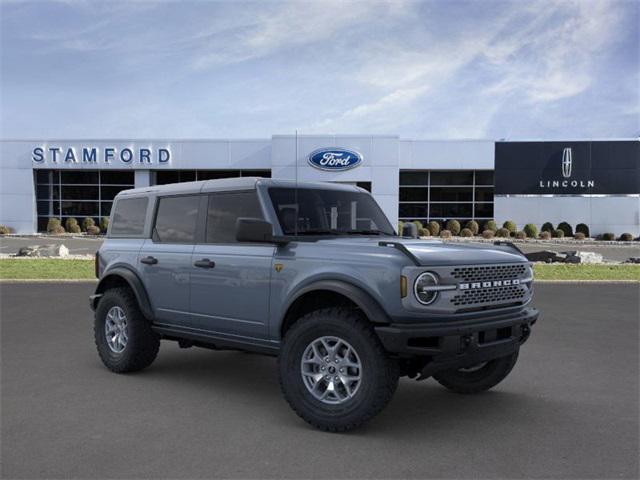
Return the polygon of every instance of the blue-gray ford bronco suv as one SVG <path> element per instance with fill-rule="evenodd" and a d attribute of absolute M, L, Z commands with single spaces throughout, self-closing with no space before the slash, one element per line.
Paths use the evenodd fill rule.
<path fill-rule="evenodd" d="M 389 402 L 402 375 L 421 380 L 431 377 L 453 392 L 476 393 L 492 388 L 510 373 L 539 313 L 528 305 L 532 297 L 532 266 L 513 245 L 452 244 L 399 237 L 370 193 L 351 185 L 308 183 L 255 178 L 237 178 L 148 187 L 120 192 L 115 200 L 107 237 L 96 256 L 96 274 L 100 281 L 89 301 L 95 312 L 95 340 L 100 358 L 115 373 L 137 371 L 150 365 L 157 356 L 161 340 L 177 341 L 180 346 L 253 351 L 277 356 L 280 382 L 284 397 L 299 416 L 317 428 L 332 431 L 351 430 L 379 413 Z"/>

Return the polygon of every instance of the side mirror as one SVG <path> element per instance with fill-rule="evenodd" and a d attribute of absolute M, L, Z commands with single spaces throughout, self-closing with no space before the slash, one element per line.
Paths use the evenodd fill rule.
<path fill-rule="evenodd" d="M 236 219 L 236 240 L 239 242 L 247 242 L 270 243 L 274 242 L 273 235 L 273 228 L 271 223 L 262 219 L 254 218 L 241 218 Z"/>

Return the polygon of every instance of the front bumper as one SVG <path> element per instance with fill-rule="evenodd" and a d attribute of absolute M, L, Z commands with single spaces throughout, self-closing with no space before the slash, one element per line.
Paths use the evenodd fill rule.
<path fill-rule="evenodd" d="M 423 324 L 394 324 L 375 327 L 375 331 L 388 352 L 402 356 L 413 356 L 426 357 L 429 361 L 422 373 L 423 378 L 441 370 L 470 367 L 479 363 L 508 355 L 515 352 L 529 337 L 532 325 L 536 322 L 539 312 L 533 308 L 526 308 L 515 313 L 480 319 L 460 321 L 452 321 Z"/>

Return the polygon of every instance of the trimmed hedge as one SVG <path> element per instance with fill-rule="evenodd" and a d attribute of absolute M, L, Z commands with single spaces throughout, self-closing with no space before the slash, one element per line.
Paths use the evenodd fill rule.
<path fill-rule="evenodd" d="M 528 223 L 530 224 L 526 224 L 523 228 L 523 231 L 526 233 L 527 237 L 534 238 L 538 237 L 538 231 L 536 225 L 534 224 Z"/>
<path fill-rule="evenodd" d="M 510 237 L 510 233 L 509 230 L 503 227 L 503 228 L 498 229 L 496 233 L 496 236 L 502 238 L 508 238 Z"/>
<path fill-rule="evenodd" d="M 93 218 L 89 217 L 85 217 L 82 221 L 82 230 L 86 232 L 87 232 L 88 228 L 92 226 L 95 226 L 95 222 Z"/>
<path fill-rule="evenodd" d="M 560 222 L 558 225 L 557 229 L 563 231 L 565 237 L 572 237 L 573 235 L 573 230 L 571 226 L 568 222 Z"/>
<path fill-rule="evenodd" d="M 494 238 L 495 234 L 496 233 L 492 230 L 487 229 L 482 232 L 482 237 L 486 239 L 490 239 Z"/>
<path fill-rule="evenodd" d="M 621 234 L 618 240 L 621 241 L 628 242 L 633 241 L 633 235 L 630 233 L 625 233 Z"/>
<path fill-rule="evenodd" d="M 580 223 L 576 225 L 576 230 L 575 228 L 576 233 L 580 233 L 584 234 L 585 237 L 590 237 L 590 232 L 589 228 L 586 224 L 582 223 Z"/>
<path fill-rule="evenodd" d="M 523 231 L 518 231 L 517 233 L 516 231 L 515 238 L 518 239 L 523 240 L 527 238 L 527 234 Z"/>
<path fill-rule="evenodd" d="M 99 227 L 103 233 L 106 233 L 109 225 L 109 217 L 101 217 L 99 224 Z"/>
<path fill-rule="evenodd" d="M 498 228 L 496 222 L 493 220 L 488 220 L 484 225 L 484 229 L 482 230 L 490 230 L 496 233 Z"/>
<path fill-rule="evenodd" d="M 99 235 L 100 233 L 100 229 L 99 227 L 94 225 L 91 225 L 87 227 L 86 232 L 89 235 Z"/>
<path fill-rule="evenodd" d="M 517 229 L 517 225 L 512 221 L 508 220 L 503 223 L 503 228 L 507 229 L 509 231 L 510 235 L 514 235 L 516 233 Z"/>
<path fill-rule="evenodd" d="M 615 240 L 615 237 L 614 233 L 610 232 L 607 232 L 602 234 L 597 238 L 600 240 L 607 241 L 611 241 Z"/>
<path fill-rule="evenodd" d="M 580 232 L 576 232 L 574 235 L 574 239 L 577 240 L 584 240 L 586 238 L 584 233 Z"/>
<path fill-rule="evenodd" d="M 465 228 L 470 230 L 471 231 L 473 235 L 477 235 L 479 232 L 479 225 L 476 221 L 470 220 L 465 224 Z"/>
<path fill-rule="evenodd" d="M 553 232 L 554 228 L 552 223 L 550 222 L 546 222 L 542 225 L 541 230 L 543 232 Z"/>
<path fill-rule="evenodd" d="M 463 237 L 473 237 L 474 235 L 471 229 L 467 228 L 463 228 L 460 232 L 460 236 Z"/>
<path fill-rule="evenodd" d="M 460 233 L 461 227 L 459 221 L 455 220 L 448 220 L 446 223 L 446 230 L 450 231 L 452 235 L 457 235 Z"/>
<path fill-rule="evenodd" d="M 551 237 L 551 232 L 547 231 L 543 231 L 539 234 L 539 238 L 543 240 L 549 240 Z"/>
<path fill-rule="evenodd" d="M 0 225 L 0 234 L 4 235 L 12 233 L 12 229 L 9 227 L 5 225 Z"/>
<path fill-rule="evenodd" d="M 560 229 L 556 229 L 552 232 L 552 236 L 555 238 L 564 238 L 565 234 L 566 233 L 562 230 Z"/>
<path fill-rule="evenodd" d="M 451 238 L 452 236 L 452 235 L 451 231 L 445 229 L 440 232 L 440 237 L 443 238 Z"/>
<path fill-rule="evenodd" d="M 81 233 L 81 229 L 76 218 L 71 217 L 66 220 L 65 224 L 65 228 L 67 232 L 72 233 Z"/>
<path fill-rule="evenodd" d="M 433 220 L 428 223 L 427 227 L 429 230 L 432 236 L 438 236 L 440 232 L 441 228 L 440 223 L 436 221 Z"/>

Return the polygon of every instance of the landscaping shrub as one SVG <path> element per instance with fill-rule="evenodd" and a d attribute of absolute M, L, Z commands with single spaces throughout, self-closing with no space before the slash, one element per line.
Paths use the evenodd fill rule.
<path fill-rule="evenodd" d="M 403 231 L 404 223 L 403 221 L 398 221 L 398 225 L 397 226 L 398 230 L 397 231 L 399 236 L 401 236 L 403 235 Z"/>
<path fill-rule="evenodd" d="M 532 238 L 536 238 L 538 235 L 538 231 L 536 225 L 534 224 L 528 223 L 530 224 L 526 224 L 523 228 L 523 230 L 527 236 L 528 237 Z"/>
<path fill-rule="evenodd" d="M 494 232 L 495 233 L 496 232 L 498 228 L 496 222 L 493 220 L 488 220 L 484 225 L 484 230 L 490 230 Z"/>
<path fill-rule="evenodd" d="M 560 229 L 556 229 L 552 232 L 552 236 L 555 238 L 564 238 L 565 234 L 566 233 L 562 230 Z"/>
<path fill-rule="evenodd" d="M 510 233 L 509 230 L 503 227 L 503 228 L 498 229 L 496 233 L 496 236 L 502 238 L 508 238 L 510 237 Z"/>
<path fill-rule="evenodd" d="M 474 235 L 471 229 L 467 228 L 463 228 L 460 232 L 460 236 L 463 237 L 473 237 Z"/>
<path fill-rule="evenodd" d="M 523 231 L 518 231 L 517 233 L 516 231 L 515 238 L 518 239 L 523 240 L 527 238 L 527 234 Z"/>
<path fill-rule="evenodd" d="M 608 232 L 601 234 L 599 237 L 600 240 L 607 241 L 611 241 L 615 240 L 615 237 L 614 233 L 610 232 Z"/>
<path fill-rule="evenodd" d="M 440 223 L 432 220 L 428 224 L 427 228 L 428 228 L 432 236 L 438 236 L 440 232 L 441 228 Z"/>
<path fill-rule="evenodd" d="M 63 226 L 61 225 L 56 225 L 50 230 L 48 230 L 48 233 L 55 235 L 64 234 L 65 232 L 65 230 Z"/>
<path fill-rule="evenodd" d="M 57 227 L 61 227 L 61 222 L 59 218 L 51 218 L 48 220 L 47 227 L 47 232 L 50 233 L 55 233 L 54 231 Z M 61 232 L 56 232 L 59 233 Z"/>
<path fill-rule="evenodd" d="M 564 236 L 567 237 L 572 237 L 573 235 L 573 230 L 571 226 L 568 222 L 562 222 L 558 225 L 557 229 L 561 230 L 564 232 Z"/>
<path fill-rule="evenodd" d="M 542 225 L 541 230 L 543 232 L 553 232 L 554 228 L 553 229 L 553 224 L 550 222 L 546 222 Z"/>
<path fill-rule="evenodd" d="M 460 233 L 461 227 L 459 221 L 455 220 L 448 220 L 446 223 L 446 229 L 450 231 L 452 235 L 457 235 Z"/>
<path fill-rule="evenodd" d="M 87 227 L 86 232 L 89 235 L 99 235 L 100 233 L 100 229 L 99 227 L 94 225 L 91 225 Z"/>
<path fill-rule="evenodd" d="M 584 240 L 586 238 L 584 233 L 580 232 L 576 232 L 574 235 L 574 239 L 577 240 Z"/>
<path fill-rule="evenodd" d="M 426 237 L 432 236 L 428 228 L 426 226 L 420 230 L 419 236 Z"/>
<path fill-rule="evenodd" d="M 88 228 L 92 226 L 95 226 L 95 222 L 93 218 L 89 217 L 85 217 L 82 221 L 82 230 L 86 232 L 87 232 Z"/>
<path fill-rule="evenodd" d="M 582 223 L 580 223 L 576 225 L 576 230 L 575 228 L 576 233 L 580 233 L 584 234 L 585 237 L 590 237 L 590 233 L 589 228 L 586 224 Z"/>
<path fill-rule="evenodd" d="M 411 223 L 414 223 L 416 225 L 417 229 L 417 233 L 419 237 L 421 236 L 425 236 L 425 228 L 422 222 L 418 220 L 416 220 Z"/>
<path fill-rule="evenodd" d="M 101 217 L 99 224 L 99 229 L 100 227 L 101 232 L 106 233 L 109 225 L 109 217 Z"/>
<path fill-rule="evenodd" d="M 633 241 L 633 235 L 629 233 L 624 233 L 622 234 L 621 234 L 618 240 L 626 242 Z"/>
<path fill-rule="evenodd" d="M 508 220 L 503 223 L 503 228 L 508 230 L 511 236 L 515 234 L 517 230 L 517 226 L 516 225 L 513 221 Z"/>
<path fill-rule="evenodd" d="M 539 238 L 543 240 L 547 240 L 551 238 L 551 233 L 548 231 L 542 231 L 539 236 Z"/>
<path fill-rule="evenodd" d="M 479 232 L 480 227 L 479 226 L 478 222 L 471 220 L 467 222 L 466 221 L 465 228 L 470 229 L 473 235 L 477 235 Z"/>
<path fill-rule="evenodd" d="M 490 239 L 494 237 L 495 236 L 495 232 L 492 230 L 487 229 L 482 232 L 482 237 L 486 239 Z"/>
<path fill-rule="evenodd" d="M 451 238 L 452 236 L 452 235 L 451 231 L 445 229 L 440 232 L 440 237 L 443 238 Z"/>
<path fill-rule="evenodd" d="M 4 235 L 12 233 L 12 229 L 9 227 L 5 225 L 0 225 L 0 234 Z"/>
<path fill-rule="evenodd" d="M 65 224 L 65 228 L 67 232 L 72 233 L 80 233 L 81 229 L 76 219 L 72 217 L 66 219 Z"/>

